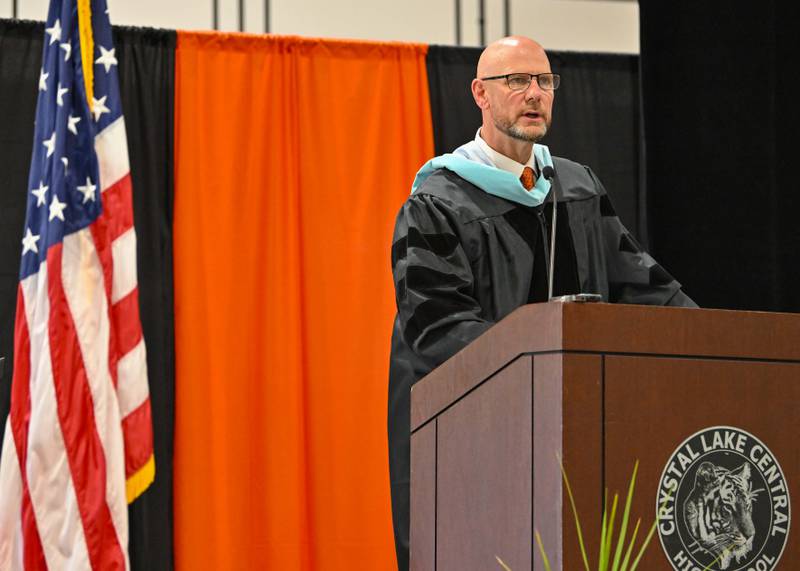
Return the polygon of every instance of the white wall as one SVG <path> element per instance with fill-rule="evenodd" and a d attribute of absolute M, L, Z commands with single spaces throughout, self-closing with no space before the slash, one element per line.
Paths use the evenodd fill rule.
<path fill-rule="evenodd" d="M 270 25 L 272 33 L 324 37 L 409 41 L 452 45 L 456 41 L 455 18 L 455 0 L 270 0 Z M 632 53 L 639 52 L 638 2 L 634 1 L 582 0 L 511 0 L 511 33 L 533 36 L 548 49 Z M 213 29 L 212 0 L 108 0 L 112 23 L 178 29 Z M 479 45 L 479 0 L 460 0 L 462 17 L 461 37 L 463 45 Z M 503 0 L 486 0 L 486 40 L 491 41 L 502 36 L 504 23 Z M 265 25 L 264 0 L 245 0 L 245 31 L 262 34 Z M 234 31 L 238 29 L 238 0 L 219 0 L 219 26 L 221 30 Z M 43 20 L 46 15 L 48 0 L 17 0 L 19 18 Z M 12 0 L 0 0 L 0 17 L 12 17 Z"/>
<path fill-rule="evenodd" d="M 353 38 L 409 41 L 431 43 L 453 43 L 454 33 L 453 0 L 305 0 L 301 1 L 283 0 L 271 0 L 272 32 L 280 34 L 297 34 L 309 36 Z"/>
<path fill-rule="evenodd" d="M 512 32 L 530 36 L 538 40 L 546 49 L 630 53 L 639 53 L 639 2 L 629 2 L 590 0 L 519 0 L 512 3 Z"/>
<path fill-rule="evenodd" d="M 22 19 L 45 20 L 49 4 L 48 0 L 17 0 L 17 11 L 18 17 Z M 12 2 L 8 2 L 8 13 L 2 15 L 5 17 L 11 17 Z"/>

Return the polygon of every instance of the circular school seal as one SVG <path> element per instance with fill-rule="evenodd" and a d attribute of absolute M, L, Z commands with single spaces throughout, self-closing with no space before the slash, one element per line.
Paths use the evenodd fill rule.
<path fill-rule="evenodd" d="M 662 546 L 673 568 L 678 571 L 770 571 L 775 569 L 785 546 L 790 524 L 790 503 L 788 487 L 778 461 L 765 444 L 746 431 L 730 426 L 717 426 L 705 429 L 687 438 L 671 456 L 661 476 L 656 506 L 658 532 Z"/>

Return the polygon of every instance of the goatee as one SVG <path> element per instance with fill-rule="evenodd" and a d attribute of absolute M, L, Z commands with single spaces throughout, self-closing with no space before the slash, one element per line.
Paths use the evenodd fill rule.
<path fill-rule="evenodd" d="M 523 128 L 516 125 L 511 125 L 507 130 L 507 134 L 513 138 L 524 141 L 536 143 L 543 138 L 547 131 L 547 125 L 545 124 L 539 132 L 532 132 L 528 131 Z"/>
<path fill-rule="evenodd" d="M 495 120 L 495 125 L 498 130 L 510 137 L 522 141 L 536 143 L 544 137 L 548 128 L 547 122 L 544 122 L 540 129 L 534 131 L 528 130 L 516 124 L 509 121 L 499 121 Z"/>

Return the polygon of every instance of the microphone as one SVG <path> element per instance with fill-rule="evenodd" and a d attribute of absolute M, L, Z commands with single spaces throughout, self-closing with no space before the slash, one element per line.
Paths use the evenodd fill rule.
<path fill-rule="evenodd" d="M 550 250 L 549 270 L 548 275 L 548 302 L 553 299 L 554 268 L 556 235 L 557 213 L 557 199 L 554 181 L 555 172 L 552 166 L 548 165 L 542 168 L 542 176 L 551 183 L 551 189 L 553 206 L 552 215 Z"/>

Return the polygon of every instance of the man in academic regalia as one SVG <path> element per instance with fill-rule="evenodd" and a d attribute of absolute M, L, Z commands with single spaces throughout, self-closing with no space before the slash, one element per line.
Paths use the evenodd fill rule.
<path fill-rule="evenodd" d="M 521 305 L 548 300 L 549 225 L 552 215 L 551 193 L 556 192 L 558 206 L 554 287 L 556 294 L 599 293 L 606 302 L 683 306 L 696 306 L 675 280 L 642 249 L 616 216 L 603 186 L 590 168 L 560 157 L 551 157 L 547 146 L 537 144 L 550 127 L 553 99 L 561 78 L 552 71 L 543 47 L 526 37 L 507 37 L 488 46 L 480 57 L 471 93 L 482 112 L 482 125 L 474 139 L 451 153 L 430 160 L 417 174 L 411 194 L 397 217 L 392 252 L 397 311 L 392 340 L 388 417 L 392 506 L 399 571 L 408 569 L 410 445 L 410 389 L 413 384 Z M 548 166 L 556 172 L 551 183 L 542 173 Z"/>

